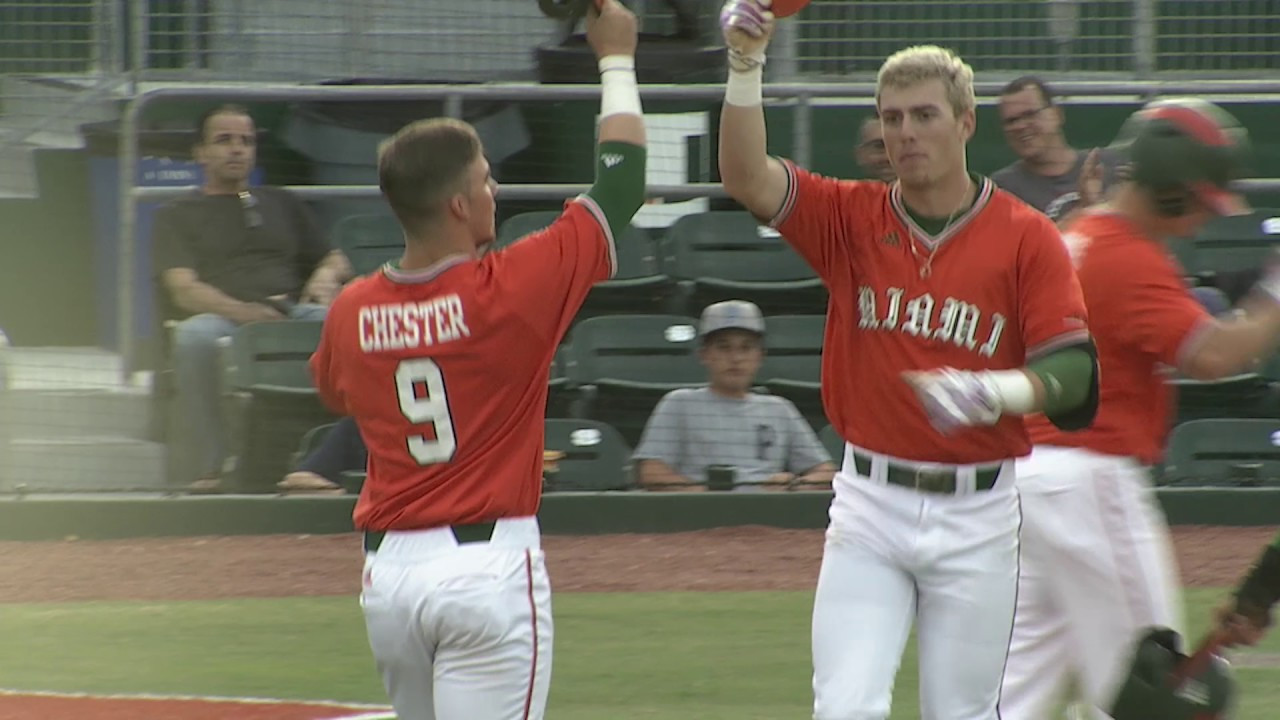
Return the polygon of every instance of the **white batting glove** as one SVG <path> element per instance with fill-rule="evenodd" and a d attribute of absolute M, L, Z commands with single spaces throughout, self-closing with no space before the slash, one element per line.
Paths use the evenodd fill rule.
<path fill-rule="evenodd" d="M 904 373 L 904 378 L 914 389 L 932 425 L 942 434 L 948 434 L 965 427 L 994 425 L 1004 412 L 1000 393 L 989 373 L 957 370 L 950 367 L 932 371 Z"/>
<path fill-rule="evenodd" d="M 774 28 L 774 17 L 770 10 L 771 0 L 727 0 L 723 6 L 720 15 L 720 23 L 728 49 L 729 62 L 732 69 L 740 72 L 753 69 L 765 63 L 765 50 Z"/>

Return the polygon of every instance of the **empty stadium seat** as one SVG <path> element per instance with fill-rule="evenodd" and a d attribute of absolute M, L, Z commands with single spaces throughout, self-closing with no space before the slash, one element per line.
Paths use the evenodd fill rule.
<path fill-rule="evenodd" d="M 821 400 L 821 384 L 817 381 L 790 380 L 779 378 L 766 380 L 765 386 L 770 394 L 776 395 L 790 400 L 812 428 L 816 432 L 829 423 Z"/>
<path fill-rule="evenodd" d="M 1181 378 L 1168 381 L 1176 390 L 1176 423 L 1200 419 L 1266 417 L 1274 415 L 1280 410 L 1276 404 L 1276 386 L 1264 376 L 1254 373 L 1247 373 L 1213 381 L 1203 381 Z"/>
<path fill-rule="evenodd" d="M 618 268 L 614 277 L 593 287 L 575 319 L 580 320 L 600 315 L 637 313 L 641 314 L 669 312 L 680 304 L 675 281 L 662 272 L 659 247 L 641 228 L 630 226 L 621 236 L 615 239 Z M 553 211 L 536 211 L 515 215 L 503 223 L 499 229 L 496 247 L 505 248 L 520 238 L 549 226 L 561 213 Z"/>
<path fill-rule="evenodd" d="M 229 388 L 238 398 L 241 436 L 235 444 L 241 448 L 234 481 L 246 491 L 275 492 L 275 483 L 287 473 L 292 453 L 309 430 L 337 419 L 323 405 L 314 387 L 308 366 L 309 359 L 319 341 L 322 323 L 296 320 L 247 324 L 239 327 L 231 338 L 227 376 Z"/>
<path fill-rule="evenodd" d="M 546 416 L 552 418 L 567 418 L 573 416 L 573 406 L 576 392 L 571 384 L 566 370 L 568 362 L 568 346 L 563 344 L 558 347 L 553 360 L 550 374 Z"/>
<path fill-rule="evenodd" d="M 1170 436 L 1161 480 L 1166 484 L 1201 485 L 1280 485 L 1280 418 L 1223 418 L 1191 421 L 1176 426 Z"/>
<path fill-rule="evenodd" d="M 597 383 L 603 380 L 649 383 L 700 383 L 705 381 L 705 371 L 696 359 L 697 335 L 696 320 L 692 317 L 672 315 L 619 315 L 590 318 L 576 325 L 572 331 L 567 372 L 572 381 L 580 385 Z"/>
<path fill-rule="evenodd" d="M 603 422 L 581 419 L 546 419 L 544 448 L 564 453 L 564 457 L 557 462 L 555 472 L 546 474 L 546 490 L 551 491 L 598 491 L 625 490 L 632 487 L 628 466 L 631 449 L 616 429 Z"/>
<path fill-rule="evenodd" d="M 1280 245 L 1280 209 L 1257 209 L 1248 215 L 1233 217 L 1216 217 L 1209 221 L 1193 239 L 1193 249 L 1187 252 L 1186 262 L 1190 262 L 1188 274 L 1201 278 L 1209 278 L 1218 273 L 1260 269 Z"/>
<path fill-rule="evenodd" d="M 766 317 L 766 345 L 767 351 L 759 376 L 768 380 L 778 379 L 811 382 L 819 382 L 825 322 L 825 315 L 777 315 Z"/>
<path fill-rule="evenodd" d="M 516 214 L 501 223 L 498 229 L 494 248 L 505 248 L 524 236 L 548 227 L 555 219 L 561 215 L 561 211 L 555 210 L 548 210 L 544 211 L 532 211 Z"/>
<path fill-rule="evenodd" d="M 785 314 L 826 313 L 827 290 L 806 262 L 791 248 L 775 230 L 759 224 L 749 213 L 738 211 L 709 211 L 683 216 L 670 227 L 664 241 L 664 265 L 670 274 L 688 286 L 689 312 L 698 312 L 707 305 L 726 299 L 745 299 L 756 303 L 765 314 Z"/>
<path fill-rule="evenodd" d="M 356 273 L 362 275 L 375 271 L 386 262 L 398 260 L 404 252 L 404 239 L 403 232 L 396 218 L 389 214 L 358 214 L 345 216 L 335 223 L 333 231 L 334 243 L 347 257 Z"/>
<path fill-rule="evenodd" d="M 613 425 L 631 446 L 637 444 L 646 421 L 660 398 L 673 389 L 705 384 L 705 371 L 696 360 L 695 349 L 697 344 L 696 321 L 690 317 L 666 315 L 631 315 L 627 316 L 601 316 L 582 321 L 573 329 L 567 371 L 571 382 L 581 392 L 581 414 Z"/>

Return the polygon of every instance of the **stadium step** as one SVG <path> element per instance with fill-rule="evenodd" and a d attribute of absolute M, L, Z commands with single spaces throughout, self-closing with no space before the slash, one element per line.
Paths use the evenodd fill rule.
<path fill-rule="evenodd" d="M 115 436 L 63 436 L 65 437 L 10 438 L 7 455 L 0 455 L 0 492 L 41 492 L 152 491 L 165 489 L 165 450 L 162 444 Z"/>
<path fill-rule="evenodd" d="M 5 397 L 5 407 L 0 413 L 0 421 L 5 422 L 11 435 L 18 438 L 34 438 L 96 436 L 107 436 L 138 440 L 147 439 L 150 405 L 149 391 L 141 388 L 71 390 L 25 389 L 9 390 Z"/>

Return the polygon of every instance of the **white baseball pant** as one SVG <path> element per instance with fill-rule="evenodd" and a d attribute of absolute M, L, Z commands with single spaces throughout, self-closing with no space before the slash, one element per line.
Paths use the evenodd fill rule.
<path fill-rule="evenodd" d="M 370 646 L 394 709 L 401 720 L 538 720 L 543 718 L 550 684 L 553 634 L 550 587 L 536 517 L 498 520 L 489 542 L 459 544 L 449 528 L 387 533 L 377 551 L 366 555 L 361 600 Z"/>
<path fill-rule="evenodd" d="M 996 720 L 996 706 L 1012 627 L 1018 569 L 1019 506 L 1012 461 L 1004 462 L 994 489 L 973 492 L 972 468 L 968 467 L 970 490 L 948 495 L 923 492 L 887 483 L 884 463 L 927 466 L 864 452 L 873 458 L 870 477 L 858 475 L 847 445 L 842 470 L 834 478 L 835 492 L 813 612 L 812 636 L 814 720 L 883 720 L 889 716 L 893 682 L 914 619 L 917 629 L 922 720 Z"/>
<path fill-rule="evenodd" d="M 1044 720 L 1060 707 L 1073 680 L 1096 717 L 1108 717 L 1097 709 L 1110 705 L 1128 669 L 1135 644 L 1143 628 L 1159 624 L 1183 632 L 1179 582 L 1170 534 L 1143 467 L 1134 460 L 1080 449 L 1040 446 L 1018 464 L 1018 487 L 1023 500 L 1023 556 L 1013 640 L 1000 703 L 1001 720 Z"/>

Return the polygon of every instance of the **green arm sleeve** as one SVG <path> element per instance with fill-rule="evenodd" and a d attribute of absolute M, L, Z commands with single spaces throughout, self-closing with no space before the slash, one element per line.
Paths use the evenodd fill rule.
<path fill-rule="evenodd" d="M 1280 534 L 1262 553 L 1240 586 L 1237 592 L 1238 603 L 1250 605 L 1252 609 L 1262 612 L 1268 612 L 1280 598 Z"/>
<path fill-rule="evenodd" d="M 1098 398 L 1098 372 L 1095 348 L 1091 341 L 1085 344 L 1074 345 L 1062 348 L 1030 362 L 1026 368 L 1039 377 L 1045 389 L 1045 404 L 1043 411 L 1047 418 L 1058 428 L 1069 431 L 1083 429 L 1091 424 L 1096 413 Z"/>
<path fill-rule="evenodd" d="M 596 164 L 596 180 L 587 193 L 602 210 L 614 238 L 619 238 L 645 200 L 646 148 L 628 143 L 612 141 L 599 143 Z"/>

